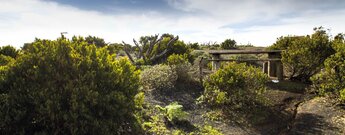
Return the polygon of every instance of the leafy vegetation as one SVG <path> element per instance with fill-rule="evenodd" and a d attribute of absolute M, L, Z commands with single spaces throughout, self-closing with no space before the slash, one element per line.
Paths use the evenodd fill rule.
<path fill-rule="evenodd" d="M 176 71 L 174 70 L 172 70 L 172 68 L 166 65 L 158 64 L 160 65 L 155 65 L 149 68 L 144 70 L 141 75 L 141 79 L 140 79 L 143 86 L 150 88 L 148 89 L 163 90 L 167 90 L 173 88 L 175 84 L 178 77 Z"/>
<path fill-rule="evenodd" d="M 226 40 L 222 42 L 220 46 L 221 46 L 222 49 L 236 49 L 237 48 L 236 41 L 232 39 L 226 39 Z"/>
<path fill-rule="evenodd" d="M 1 118 L 0 131 L 6 134 L 123 134 L 140 132 L 133 114 L 135 108 L 134 97 L 138 92 L 139 84 L 139 72 L 130 63 L 127 59 L 122 59 L 116 60 L 115 55 L 109 55 L 109 52 L 104 48 L 98 48 L 94 45 L 89 45 L 85 41 L 75 42 L 62 38 L 55 40 L 37 40 L 31 44 L 23 54 L 18 57 L 14 63 L 8 66 L 8 70 L 3 74 L 1 74 L 0 87 L 1 91 L 1 109 L 0 114 Z"/>
<path fill-rule="evenodd" d="M 167 119 L 168 121 L 173 123 L 177 121 L 185 120 L 188 115 L 189 114 L 182 110 L 183 108 L 183 106 L 178 104 L 177 102 L 172 102 L 174 103 L 171 103 L 165 107 L 164 108 L 160 106 L 157 105 L 156 107 L 160 109 L 163 113 Z"/>
<path fill-rule="evenodd" d="M 205 90 L 203 95 L 200 99 L 209 105 L 214 106 L 218 106 L 222 108 L 226 106 L 237 106 L 241 107 L 241 106 L 253 104 L 255 101 L 265 89 L 265 84 L 268 80 L 268 76 L 263 73 L 259 69 L 252 66 L 248 66 L 244 63 L 238 64 L 233 62 L 227 64 L 217 71 L 209 76 L 206 80 L 204 84 Z"/>
<path fill-rule="evenodd" d="M 174 55 L 170 55 L 167 60 L 167 64 L 176 72 L 178 77 L 177 80 L 178 81 L 184 82 L 188 82 L 191 78 L 189 74 L 190 69 L 191 71 L 192 66 L 188 61 L 188 55 L 186 54 L 181 55 L 177 54 L 172 54 Z"/>
<path fill-rule="evenodd" d="M 133 63 L 137 65 L 150 65 L 164 63 L 168 57 L 169 56 L 173 54 L 189 54 L 190 50 L 186 44 L 182 41 L 177 40 L 180 37 L 169 34 L 164 34 L 158 38 L 158 35 L 152 36 L 146 36 L 140 37 L 140 39 L 138 43 L 135 39 L 133 41 L 136 47 L 132 48 L 131 48 L 129 44 L 124 43 L 125 45 L 124 51 L 125 50 L 127 55 L 132 62 Z M 133 48 L 135 53 L 135 58 L 133 58 L 131 54 L 129 53 L 133 51 Z M 188 58 L 192 61 L 192 57 Z"/>
<path fill-rule="evenodd" d="M 0 47 L 0 55 L 8 56 L 12 58 L 16 58 L 19 54 L 19 51 L 15 48 L 13 46 L 7 45 L 8 46 L 4 46 Z"/>
<path fill-rule="evenodd" d="M 91 36 L 86 37 L 74 36 L 69 40 L 63 36 L 56 40 L 45 40 L 37 39 L 32 43 L 27 43 L 19 50 L 11 46 L 0 47 L 0 133 L 5 134 L 164 134 L 187 135 L 221 135 L 224 130 L 212 127 L 218 125 L 212 122 L 223 122 L 226 117 L 239 123 L 246 120 L 248 124 L 267 122 L 266 119 L 277 114 L 262 93 L 273 88 L 283 90 L 276 93 L 287 93 L 286 91 L 300 94 L 307 84 L 293 86 L 283 81 L 276 84 L 268 83 L 268 76 L 259 69 L 262 63 L 255 62 L 239 63 L 222 63 L 220 69 L 212 74 L 209 70 L 200 72 L 198 67 L 211 69 L 211 63 L 206 60 L 210 57 L 205 50 L 220 49 L 252 49 L 253 45 L 237 45 L 235 40 L 227 39 L 219 44 L 215 42 L 203 43 L 185 43 L 176 36 L 169 34 L 142 36 L 138 41 L 134 40 L 134 46 L 124 43 L 106 43 L 102 38 Z M 341 103 L 345 104 L 345 43 L 343 34 L 338 34 L 333 41 L 323 27 L 315 28 L 313 35 L 280 37 L 269 49 L 279 49 L 286 50 L 282 54 L 285 72 L 290 79 L 307 82 L 312 81 L 314 90 L 320 95 L 332 94 Z M 236 55 L 231 59 L 255 59 L 263 57 L 262 55 Z M 286 121 L 287 112 L 277 115 L 278 120 Z M 196 72 L 199 76 L 208 74 L 203 80 L 197 81 L 195 76 Z M 206 113 L 197 114 L 195 109 L 199 109 Z M 197 99 L 203 105 L 195 104 Z M 291 97 L 287 97 L 286 102 L 290 102 Z"/>
<path fill-rule="evenodd" d="M 342 100 L 344 100 L 344 94 L 343 90 L 345 87 L 345 44 L 344 39 L 342 34 L 336 36 L 334 41 L 333 42 L 332 46 L 336 53 L 330 56 L 326 59 L 324 63 L 325 67 L 324 67 L 323 71 L 322 71 L 311 78 L 316 89 L 318 93 L 318 94 L 323 95 L 327 93 L 333 93 Z"/>
<path fill-rule="evenodd" d="M 323 27 L 314 28 L 314 32 L 310 37 L 309 35 L 305 36 L 283 37 L 279 38 L 275 44 L 274 44 L 269 48 L 274 49 L 279 49 L 286 50 L 282 54 L 282 61 L 287 74 L 290 79 L 303 81 L 305 82 L 309 82 L 309 78 L 320 71 L 323 67 L 323 63 L 327 57 L 333 54 L 333 51 L 331 47 L 331 42 L 329 39 L 329 37 Z"/>
<path fill-rule="evenodd" d="M 187 119 L 189 116 L 187 112 L 183 111 L 183 106 L 177 103 L 178 102 L 174 102 L 164 107 L 157 105 L 153 108 L 147 107 L 150 108 L 144 112 L 148 112 L 147 113 L 146 115 L 150 118 L 148 120 L 143 122 L 142 125 L 143 129 L 145 129 L 146 133 L 151 134 L 163 134 L 184 135 L 223 135 L 219 130 L 207 124 L 203 125 L 204 126 L 196 125 L 191 125 Z"/>

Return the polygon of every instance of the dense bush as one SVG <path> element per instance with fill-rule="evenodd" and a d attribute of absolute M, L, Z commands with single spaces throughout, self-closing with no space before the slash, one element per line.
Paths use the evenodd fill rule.
<path fill-rule="evenodd" d="M 265 89 L 265 84 L 268 80 L 268 76 L 259 69 L 252 66 L 248 66 L 243 63 L 239 64 L 232 62 L 224 66 L 220 69 L 214 73 L 210 75 L 208 79 L 205 80 L 204 84 L 205 90 L 203 96 L 199 98 L 204 102 L 205 102 L 209 105 L 214 106 L 221 106 L 225 105 L 225 109 L 227 105 L 234 105 L 249 104 L 253 103 Z"/>
<path fill-rule="evenodd" d="M 12 57 L 0 54 L 0 66 L 4 66 L 13 61 L 14 61 L 14 57 L 13 59 Z"/>
<path fill-rule="evenodd" d="M 329 56 L 334 53 L 331 47 L 331 42 L 325 30 L 321 27 L 314 29 L 314 33 L 310 36 L 305 36 L 283 37 L 279 38 L 275 44 L 274 44 L 269 48 L 274 49 L 278 49 L 287 50 L 282 53 L 282 61 L 284 65 L 285 72 L 290 79 L 298 80 L 308 82 L 310 77 L 319 72 L 323 65 L 324 60 Z"/>
<path fill-rule="evenodd" d="M 54 41 L 38 39 L 28 47 L 22 55 L 18 57 L 16 61 L 10 65 L 6 74 L 1 74 L 0 89 L 1 89 L 0 132 L 3 134 L 134 134 L 137 130 L 133 113 L 135 107 L 134 96 L 138 93 L 139 81 L 139 74 L 127 59 L 122 59 L 116 60 L 114 55 L 109 55 L 108 51 L 104 48 L 98 48 L 94 45 L 90 45 L 86 42 L 72 42 L 63 38 Z"/>
<path fill-rule="evenodd" d="M 0 55 L 3 55 L 8 56 L 14 58 L 15 58 L 19 55 L 19 51 L 15 48 L 13 46 L 7 45 L 8 46 L 4 46 L 0 47 Z"/>
<path fill-rule="evenodd" d="M 220 44 L 222 45 L 220 45 L 222 49 L 236 49 L 237 48 L 236 41 L 232 39 L 226 39 L 225 41 Z"/>
<path fill-rule="evenodd" d="M 188 48 L 194 49 L 192 50 L 197 50 L 201 49 L 199 43 L 190 43 L 186 45 L 190 47 Z"/>
<path fill-rule="evenodd" d="M 142 85 L 147 87 L 150 89 L 162 90 L 169 89 L 173 88 L 175 84 L 178 77 L 175 70 L 173 70 L 170 66 L 166 65 L 158 64 L 160 65 L 155 65 L 150 68 L 145 69 L 141 74 L 141 81 Z"/>
<path fill-rule="evenodd" d="M 172 70 L 176 70 L 174 71 L 176 72 L 178 77 L 177 80 L 181 82 L 185 82 L 190 80 L 191 79 L 189 73 L 191 70 L 192 69 L 192 65 L 188 62 L 188 55 L 186 54 L 181 55 L 177 54 L 172 54 L 174 55 L 170 55 L 167 60 L 167 64 L 171 67 Z"/>
<path fill-rule="evenodd" d="M 323 95 L 327 93 L 334 93 L 338 96 L 343 100 L 344 100 L 345 93 L 344 95 L 345 83 L 345 43 L 343 38 L 341 39 L 336 39 L 334 40 L 332 45 L 336 53 L 327 58 L 324 63 L 325 66 L 322 72 L 319 73 L 312 77 L 311 79 L 317 91 L 320 95 Z"/>

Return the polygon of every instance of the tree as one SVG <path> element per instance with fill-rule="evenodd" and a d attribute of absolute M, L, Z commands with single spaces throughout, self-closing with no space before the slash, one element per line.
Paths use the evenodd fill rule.
<path fill-rule="evenodd" d="M 138 65 L 147 64 L 152 64 L 159 63 L 162 59 L 166 58 L 169 52 L 173 49 L 172 45 L 177 41 L 179 37 L 178 36 L 174 37 L 173 35 L 165 34 L 164 34 L 158 38 L 158 34 L 154 36 L 144 36 L 140 38 L 139 42 L 137 42 L 134 38 L 133 41 L 135 45 L 135 60 L 130 53 L 131 51 L 130 45 L 124 42 L 122 43 L 126 46 L 124 46 L 124 50 L 131 61 L 133 63 Z"/>
<path fill-rule="evenodd" d="M 3 134 L 140 134 L 135 132 L 139 128 L 135 127 L 136 120 L 133 115 L 135 106 L 134 97 L 138 92 L 139 84 L 139 73 L 131 63 L 125 58 L 117 60 L 114 55 L 110 55 L 106 48 L 98 48 L 93 44 L 89 45 L 86 41 L 77 42 L 73 42 L 67 39 L 62 38 L 55 40 L 42 40 L 38 39 L 30 45 L 24 53 L 18 57 L 16 61 L 8 67 L 5 73 L 0 67 L 0 132 Z"/>
<path fill-rule="evenodd" d="M 329 93 L 331 93 L 337 96 L 344 104 L 345 102 L 345 71 L 345 44 L 344 35 L 342 34 L 338 34 L 334 39 L 332 42 L 332 46 L 335 51 L 335 53 L 327 58 L 324 63 L 325 66 L 323 70 L 311 78 L 313 85 L 318 93 L 318 94 L 323 95 Z"/>
<path fill-rule="evenodd" d="M 123 44 L 117 43 L 112 43 L 108 45 L 107 48 L 110 54 L 116 54 L 121 50 L 123 50 Z"/>
<path fill-rule="evenodd" d="M 89 44 L 93 44 L 97 47 L 103 47 L 107 45 L 104 40 L 104 39 L 94 36 L 90 36 L 89 34 L 89 36 L 85 38 L 85 41 Z"/>
<path fill-rule="evenodd" d="M 224 49 L 236 49 L 237 48 L 236 41 L 232 39 L 226 39 L 225 41 L 221 43 L 221 48 Z"/>
<path fill-rule="evenodd" d="M 291 36 L 278 38 L 278 40 L 269 48 L 285 50 L 282 54 L 282 61 L 284 65 L 284 68 L 289 78 L 293 80 L 298 80 L 306 82 L 309 82 L 310 77 L 319 72 L 323 66 L 323 63 L 326 58 L 334 53 L 334 51 L 331 46 L 331 42 L 329 39 L 329 37 L 323 27 L 319 27 L 314 29 L 314 33 L 310 36 L 309 35 L 305 36 Z"/>
<path fill-rule="evenodd" d="M 8 45 L 0 47 L 0 55 L 3 55 L 8 56 L 14 58 L 16 58 L 18 56 L 19 52 L 17 49 L 10 45 Z"/>
<path fill-rule="evenodd" d="M 188 45 L 191 49 L 198 50 L 200 49 L 200 47 L 199 43 L 189 43 Z"/>

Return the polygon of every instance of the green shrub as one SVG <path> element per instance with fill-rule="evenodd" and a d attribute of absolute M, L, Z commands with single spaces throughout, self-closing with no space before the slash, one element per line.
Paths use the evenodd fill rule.
<path fill-rule="evenodd" d="M 166 106 L 164 108 L 160 106 L 155 106 L 158 108 L 162 111 L 164 112 L 166 118 L 171 122 L 179 121 L 182 120 L 187 119 L 185 118 L 189 115 L 188 114 L 187 112 L 183 111 L 183 106 L 178 104 L 177 102 L 173 102 Z"/>
<path fill-rule="evenodd" d="M 342 91 L 341 89 L 339 93 L 340 97 L 340 101 L 344 103 L 345 103 L 345 89 L 342 89 Z"/>
<path fill-rule="evenodd" d="M 268 76 L 259 69 L 252 66 L 248 66 L 243 63 L 238 64 L 234 62 L 231 62 L 224 66 L 220 69 L 211 75 L 205 80 L 204 84 L 205 90 L 203 96 L 199 98 L 204 102 L 205 102 L 209 105 L 214 106 L 233 105 L 246 104 L 251 103 L 256 100 L 259 96 L 265 89 L 265 84 L 268 80 Z"/>
<path fill-rule="evenodd" d="M 323 95 L 328 93 L 332 93 L 339 96 L 341 99 L 341 92 L 345 87 L 345 45 L 344 40 L 338 41 L 336 39 L 333 43 L 333 47 L 336 52 L 336 53 L 327 58 L 324 63 L 325 67 L 324 68 L 321 72 L 317 74 L 312 77 L 311 78 L 314 87 L 318 93 L 318 94 Z"/>
<path fill-rule="evenodd" d="M 9 63 L 14 61 L 14 58 L 13 58 L 9 56 L 7 56 L 0 54 L 0 66 L 4 66 L 8 64 L 9 64 Z"/>
<path fill-rule="evenodd" d="M 170 65 L 179 65 L 183 64 L 188 63 L 188 55 L 186 54 L 173 54 L 169 56 L 167 60 L 167 64 Z"/>
<path fill-rule="evenodd" d="M 195 50 L 190 53 L 191 57 L 195 58 L 194 59 L 193 64 L 193 66 L 199 67 L 201 58 L 203 58 L 203 60 L 201 64 L 201 65 L 203 68 L 207 68 L 207 64 L 211 62 L 206 59 L 210 58 L 210 55 L 204 51 L 202 50 Z"/>
<path fill-rule="evenodd" d="M 153 89 L 160 90 L 169 89 L 173 88 L 176 82 L 178 76 L 177 75 L 175 70 L 171 70 L 173 69 L 167 65 L 163 65 L 162 64 L 158 65 L 155 65 L 150 68 L 144 70 L 141 74 L 141 84 L 149 89 Z"/>
<path fill-rule="evenodd" d="M 172 54 L 174 55 L 170 55 L 167 60 L 167 64 L 176 72 L 178 77 L 177 80 L 181 82 L 185 82 L 190 80 L 191 78 L 189 74 L 189 70 L 190 72 L 192 68 L 192 66 L 188 61 L 188 55 L 186 54 L 181 55 L 177 54 Z"/>
<path fill-rule="evenodd" d="M 140 93 L 136 94 L 134 98 L 135 106 L 137 109 L 143 109 L 143 107 L 145 100 L 145 96 L 144 92 L 138 92 Z"/>
<path fill-rule="evenodd" d="M 5 46 L 0 47 L 0 55 L 3 55 L 8 56 L 14 58 L 15 58 L 19 55 L 19 51 L 15 48 L 13 46 L 7 45 Z"/>
<path fill-rule="evenodd" d="M 287 50 L 282 53 L 282 61 L 284 65 L 285 72 L 290 79 L 303 81 L 305 82 L 309 82 L 310 77 L 319 72 L 323 65 L 324 60 L 329 56 L 334 53 L 331 47 L 331 43 L 327 34 L 325 30 L 321 27 L 314 29 L 314 33 L 310 36 L 304 36 L 282 37 L 277 40 L 278 41 L 269 48 L 274 49 L 278 49 Z"/>
<path fill-rule="evenodd" d="M 54 41 L 38 39 L 25 50 L 24 54 L 20 55 L 14 63 L 10 65 L 6 74 L 0 74 L 4 79 L 0 83 L 1 93 L 0 132 L 4 134 L 135 134 L 137 130 L 133 113 L 135 108 L 134 97 L 138 92 L 139 82 L 139 71 L 136 71 L 134 66 L 126 59 L 122 59 L 116 60 L 115 56 L 109 54 L 106 48 L 98 48 L 94 45 L 90 45 L 86 42 L 73 43 L 66 39 L 62 38 Z"/>
<path fill-rule="evenodd" d="M 222 49 L 236 49 L 237 48 L 236 41 L 232 39 L 226 39 L 225 41 L 220 44 L 222 45 L 220 45 Z"/>
<path fill-rule="evenodd" d="M 223 133 L 222 133 L 217 129 L 209 125 L 206 125 L 201 128 L 201 133 L 199 134 L 204 135 L 223 135 Z"/>

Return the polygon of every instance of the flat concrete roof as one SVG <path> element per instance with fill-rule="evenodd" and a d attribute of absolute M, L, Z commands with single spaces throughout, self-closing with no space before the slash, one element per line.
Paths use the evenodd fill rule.
<path fill-rule="evenodd" d="M 269 53 L 280 53 L 284 50 L 209 50 L 208 53 L 211 54 L 254 54 Z"/>

